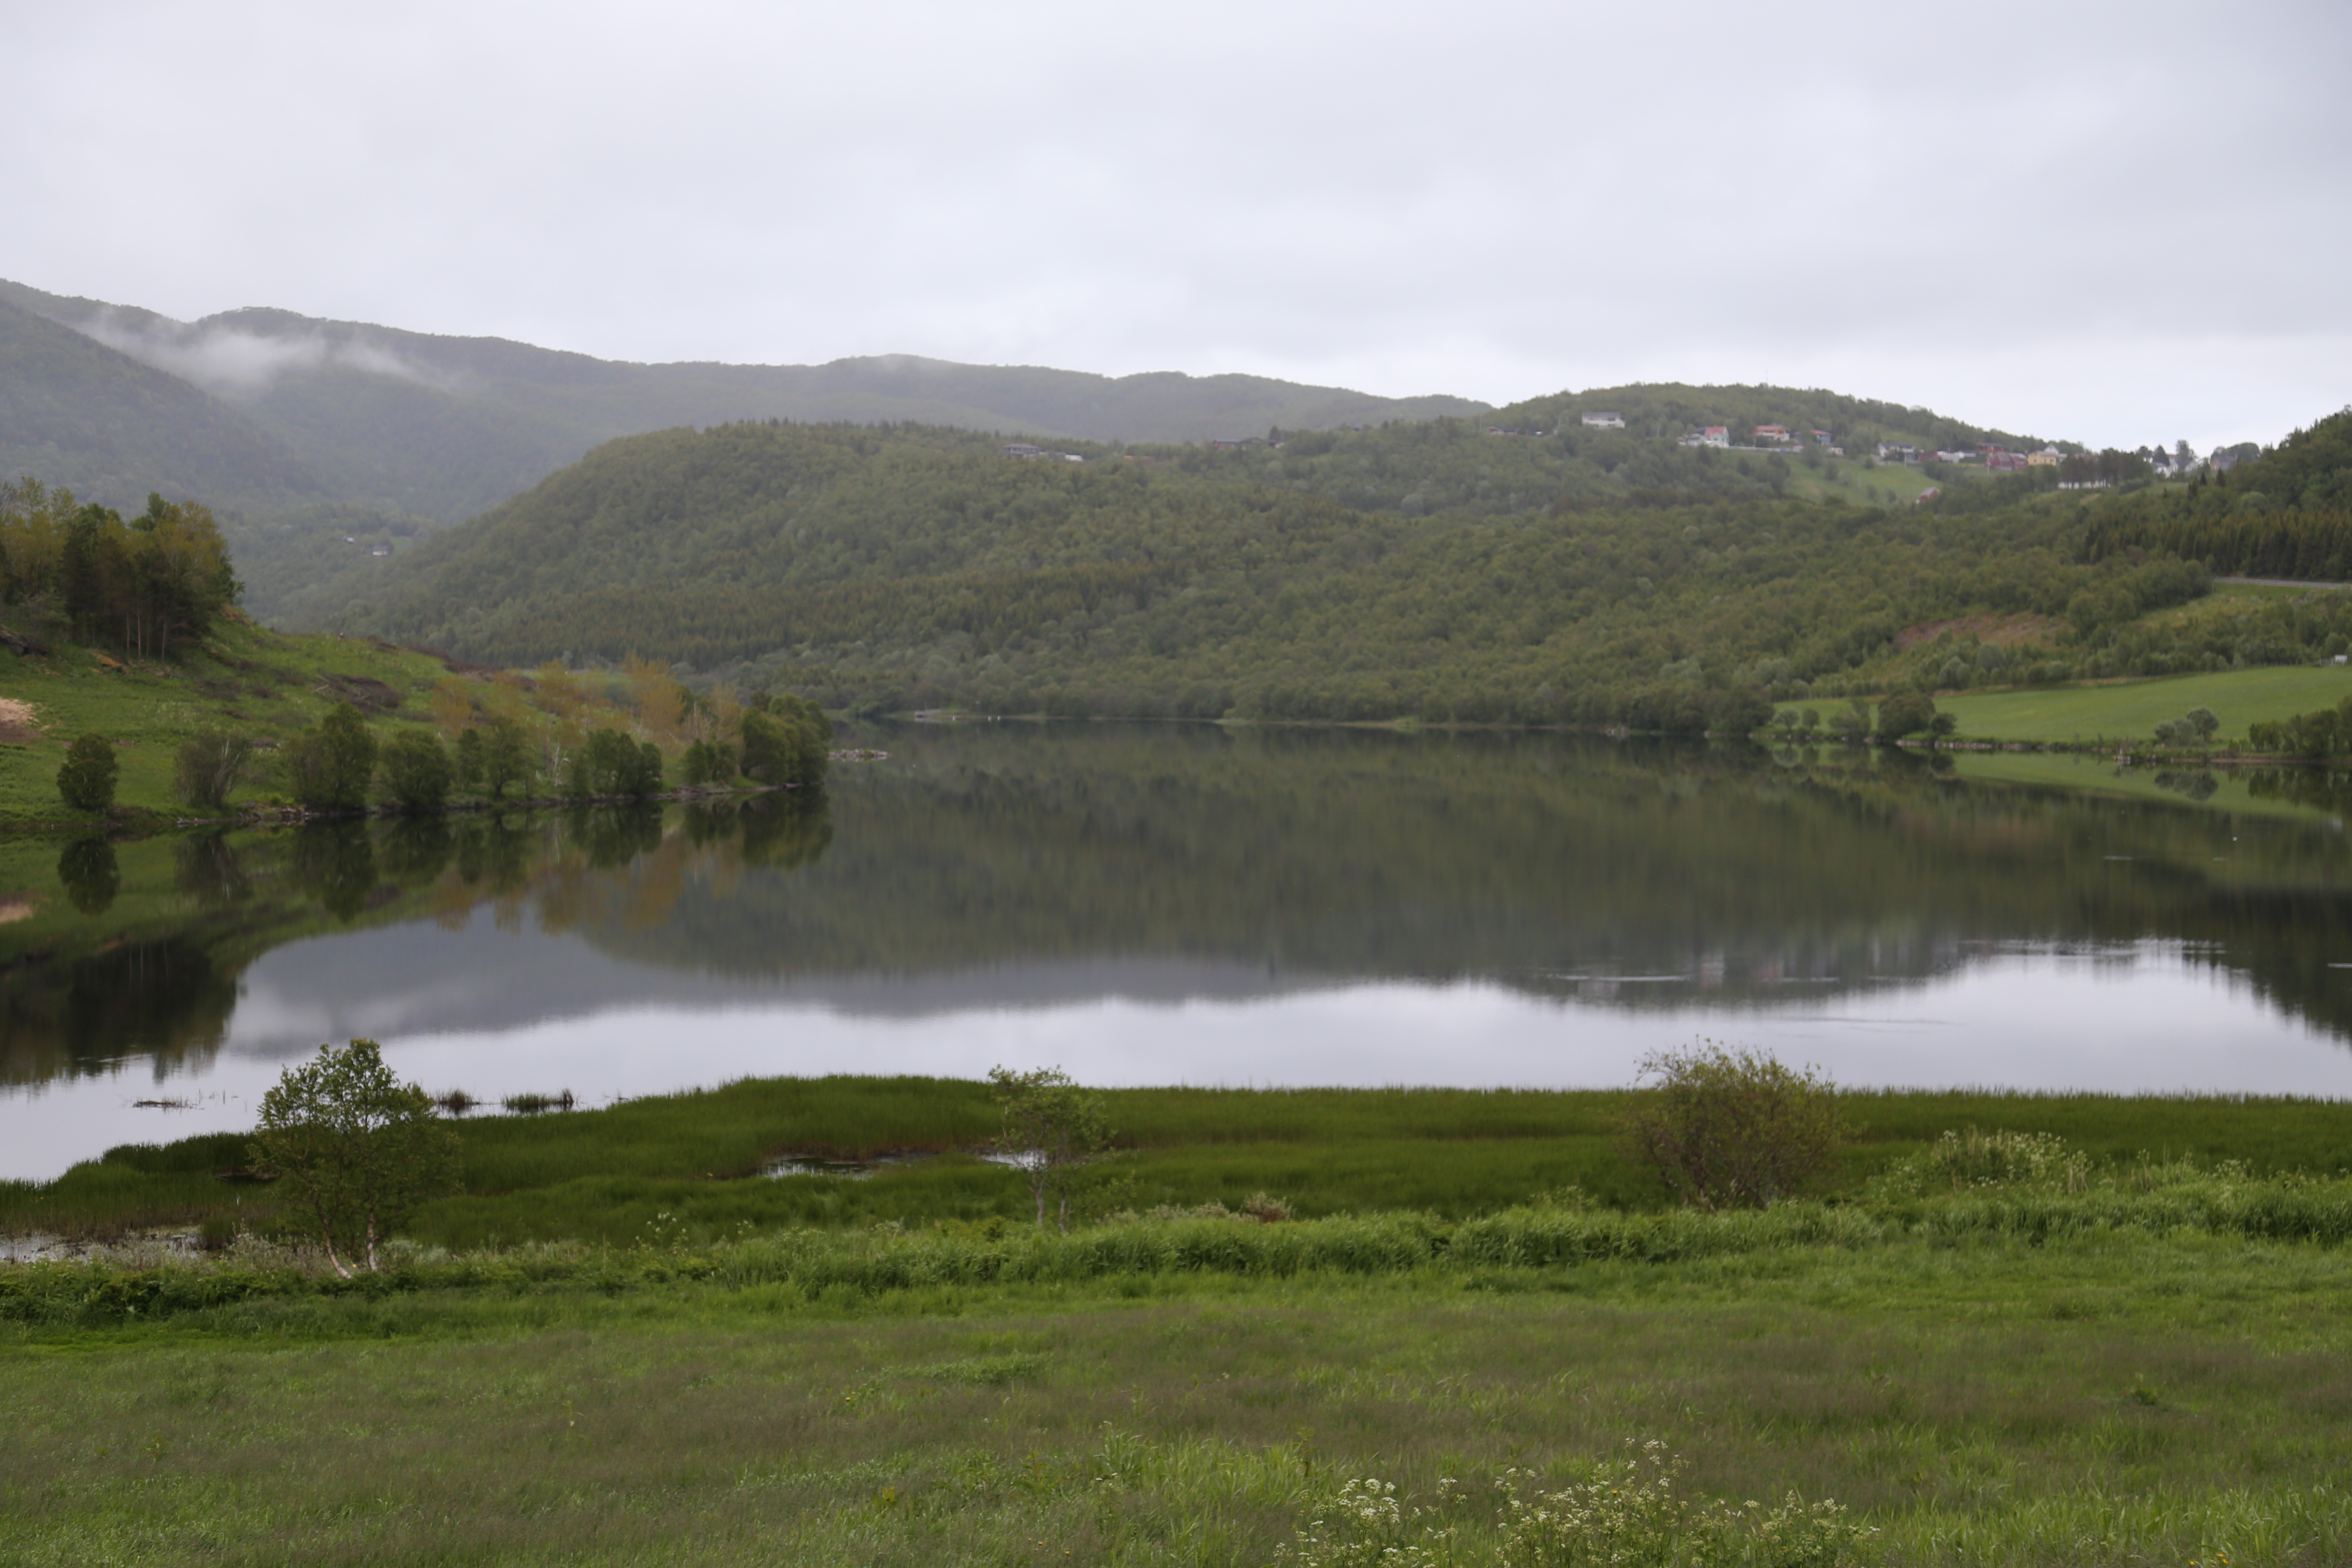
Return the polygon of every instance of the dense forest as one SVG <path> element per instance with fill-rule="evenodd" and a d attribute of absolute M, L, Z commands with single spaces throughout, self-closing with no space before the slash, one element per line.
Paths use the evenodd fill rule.
<path fill-rule="evenodd" d="M 2130 550 L 2155 551 L 2201 561 L 2218 574 L 2342 582 L 2352 579 L 2352 408 L 2295 432 L 2273 449 L 2226 471 L 2199 477 L 2185 485 L 2142 491 L 2103 513 L 2088 531 L 2084 550 L 2094 560 Z"/>

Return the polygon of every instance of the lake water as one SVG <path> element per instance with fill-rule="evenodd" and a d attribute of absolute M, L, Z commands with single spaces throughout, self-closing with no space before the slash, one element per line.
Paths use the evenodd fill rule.
<path fill-rule="evenodd" d="M 1561 737 L 989 724 L 868 731 L 887 760 L 839 764 L 821 802 L 355 825 L 103 845 L 14 839 L 0 847 L 0 1177 L 46 1177 L 112 1144 L 243 1126 L 283 1065 L 325 1040 L 373 1037 L 406 1077 L 485 1100 L 569 1089 L 585 1105 L 753 1075 L 898 1071 L 979 1076 L 992 1065 L 1062 1065 L 1089 1083 L 1613 1085 L 1630 1082 L 1644 1052 L 1707 1037 L 1820 1064 L 1844 1084 L 2352 1094 L 2352 852 L 2325 776 L 2125 775 L 2100 761 L 1998 755 L 1938 759 L 1654 745 Z"/>

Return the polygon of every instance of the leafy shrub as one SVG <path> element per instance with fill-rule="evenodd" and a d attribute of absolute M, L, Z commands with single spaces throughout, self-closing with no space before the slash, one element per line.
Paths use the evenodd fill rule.
<path fill-rule="evenodd" d="M 1766 1054 L 1705 1042 L 1685 1050 L 1650 1053 L 1643 1062 L 1642 1079 L 1656 1080 L 1656 1087 L 1637 1096 L 1626 1112 L 1624 1130 L 1635 1159 L 1654 1168 L 1673 1190 L 1705 1210 L 1738 1206 L 1763 1207 L 1800 1193 L 1827 1171 L 1846 1134 L 1834 1088 L 1814 1068 L 1797 1073 Z"/>
<path fill-rule="evenodd" d="M 83 734 L 72 742 L 57 775 L 57 786 L 65 804 L 74 810 L 95 813 L 109 810 L 113 803 L 119 763 L 112 743 L 98 734 Z"/>
<path fill-rule="evenodd" d="M 223 808 L 255 752 L 251 740 L 209 729 L 203 730 L 179 748 L 175 760 L 174 784 L 179 798 L 190 805 L 216 810 Z"/>

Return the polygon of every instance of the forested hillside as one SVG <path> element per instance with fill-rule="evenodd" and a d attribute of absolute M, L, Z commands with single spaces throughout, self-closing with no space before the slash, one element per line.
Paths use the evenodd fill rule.
<path fill-rule="evenodd" d="M 2323 581 L 2352 581 L 2352 408 L 2294 433 L 2274 448 L 2230 470 L 2199 477 L 2183 486 L 2141 491 L 2104 512 L 2085 543 L 2095 558 L 2131 550 L 2152 550 L 2203 561 L 2216 573 Z"/>
<path fill-rule="evenodd" d="M 256 419 L 190 384 L 0 297 L 0 483 L 29 477 L 133 510 L 154 490 L 175 500 L 205 499 L 215 507 L 268 509 L 324 499 L 325 487 L 288 445 Z"/>
<path fill-rule="evenodd" d="M 2142 614 L 2204 593 L 2201 570 L 2119 556 L 2094 565 L 2078 560 L 2083 509 L 2059 495 L 1975 517 L 1775 497 L 1759 485 L 1667 504 L 1569 505 L 1503 515 L 1361 510 L 1231 468 L 1089 449 L 1083 463 L 1008 458 L 986 439 L 948 431 L 746 424 L 615 441 L 496 511 L 385 564 L 381 592 L 341 616 L 338 628 L 425 644 L 494 664 L 656 657 L 751 686 L 784 685 L 839 709 L 969 707 L 987 711 L 1564 721 L 1674 729 L 1734 725 L 1769 695 L 1833 695 L 1889 676 L 1950 688 L 2006 671 L 2055 679 L 2112 654 Z M 2178 627 L 2129 651 L 2141 662 L 2172 657 L 2189 633 Z M 1701 475 L 1738 471 L 1720 454 L 1692 455 Z M 1457 430 L 1465 448 L 1501 451 L 1501 439 Z"/>

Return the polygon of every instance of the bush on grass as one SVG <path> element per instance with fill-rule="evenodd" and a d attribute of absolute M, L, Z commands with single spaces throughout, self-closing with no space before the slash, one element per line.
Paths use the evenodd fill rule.
<path fill-rule="evenodd" d="M 223 809 L 254 753 L 254 743 L 249 739 L 206 728 L 179 748 L 175 760 L 174 783 L 178 798 L 190 806 L 214 810 Z"/>
<path fill-rule="evenodd" d="M 61 797 L 68 807 L 80 812 L 102 813 L 112 807 L 119 765 L 113 744 L 102 736 L 87 732 L 72 742 L 55 780 Z"/>

